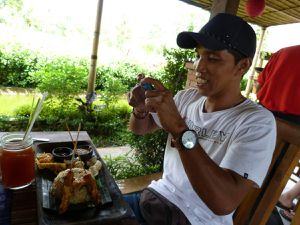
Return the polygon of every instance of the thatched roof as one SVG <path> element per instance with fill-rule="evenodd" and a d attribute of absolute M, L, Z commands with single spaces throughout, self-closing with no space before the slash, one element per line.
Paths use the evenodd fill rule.
<path fill-rule="evenodd" d="M 245 20 L 253 24 L 256 24 L 263 27 L 267 27 L 276 25 L 280 25 L 294 23 L 300 23 L 300 0 L 266 0 L 266 5 L 264 11 L 262 15 L 258 17 L 250 17 L 246 14 L 245 9 L 246 0 L 240 0 L 240 2 L 238 10 L 237 15 L 241 17 Z M 210 11 L 212 3 L 212 0 L 180 0 L 193 5 L 198 6 L 206 10 Z"/>

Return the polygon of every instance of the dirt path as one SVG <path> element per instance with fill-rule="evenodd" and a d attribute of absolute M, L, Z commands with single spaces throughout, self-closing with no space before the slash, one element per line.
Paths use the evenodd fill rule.
<path fill-rule="evenodd" d="M 0 94 L 12 95 L 16 95 L 18 94 L 22 95 L 33 94 L 37 91 L 36 90 L 31 88 L 27 88 L 11 87 L 1 87 L 0 90 Z"/>
<path fill-rule="evenodd" d="M 132 150 L 131 149 L 129 146 L 120 146 L 118 147 L 111 147 L 101 148 L 97 148 L 97 150 L 101 157 L 106 156 L 111 156 L 112 158 L 116 157 L 120 155 L 124 155 Z"/>

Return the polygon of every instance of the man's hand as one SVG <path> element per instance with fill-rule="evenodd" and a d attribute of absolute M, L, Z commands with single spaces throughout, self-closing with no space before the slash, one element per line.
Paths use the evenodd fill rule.
<path fill-rule="evenodd" d="M 135 108 L 139 111 L 146 111 L 145 100 L 145 91 L 140 84 L 137 84 L 128 94 L 128 101 L 129 105 L 130 105 Z"/>
<path fill-rule="evenodd" d="M 155 79 L 149 78 L 145 78 L 141 80 L 141 84 L 148 83 L 152 84 L 155 89 L 151 91 L 145 91 L 145 106 L 147 111 L 153 112 L 157 113 L 160 120 L 162 126 L 166 131 L 171 133 L 175 139 L 183 130 L 188 129 L 176 106 L 171 92 L 165 88 L 161 82 Z"/>
<path fill-rule="evenodd" d="M 137 76 L 137 78 L 138 84 L 134 86 L 128 94 L 127 93 L 127 98 L 129 105 L 130 105 L 138 111 L 141 112 L 146 112 L 145 101 L 145 91 L 141 85 L 141 80 L 145 78 L 145 74 L 143 73 L 139 73 Z"/>
<path fill-rule="evenodd" d="M 135 133 L 135 134 L 142 135 L 152 132 L 153 132 L 159 128 L 154 121 L 151 115 L 149 115 L 149 111 L 146 106 L 145 103 L 145 98 L 146 100 L 145 94 L 147 91 L 142 86 L 141 80 L 145 78 L 144 74 L 139 74 L 138 77 L 138 83 L 128 94 L 128 104 L 134 107 L 133 113 L 130 119 L 129 124 L 129 129 Z"/>

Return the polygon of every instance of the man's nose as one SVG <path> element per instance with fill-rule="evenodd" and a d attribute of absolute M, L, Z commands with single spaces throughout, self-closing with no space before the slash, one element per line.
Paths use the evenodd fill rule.
<path fill-rule="evenodd" d="M 203 59 L 201 58 L 197 59 L 194 63 L 194 70 L 197 72 L 201 72 L 205 70 L 205 63 Z"/>

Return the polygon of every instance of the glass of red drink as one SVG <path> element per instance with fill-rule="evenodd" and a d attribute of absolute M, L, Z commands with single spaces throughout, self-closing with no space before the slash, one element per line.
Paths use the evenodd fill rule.
<path fill-rule="evenodd" d="M 2 174 L 2 183 L 5 188 L 16 189 L 20 189 L 28 186 L 34 181 L 35 177 L 35 156 L 34 151 L 32 145 L 33 142 L 30 136 L 25 140 L 23 140 L 24 134 L 8 133 L 3 135 L 1 139 L 2 150 L 0 154 L 0 163 Z"/>
<path fill-rule="evenodd" d="M 0 183 L 1 185 L 2 178 L 1 165 L 1 159 L 2 151 L 1 140 L 0 142 Z"/>

